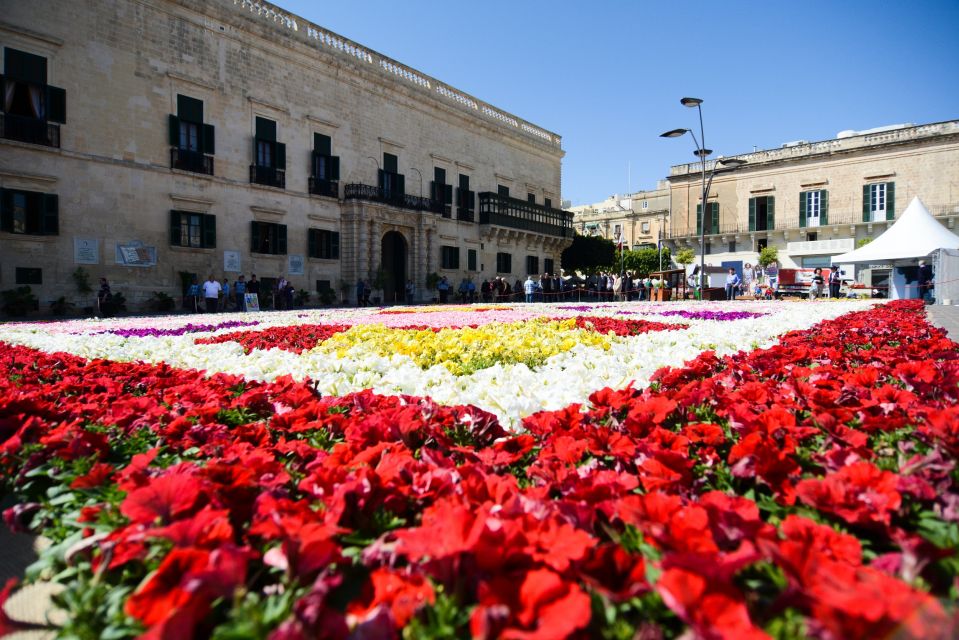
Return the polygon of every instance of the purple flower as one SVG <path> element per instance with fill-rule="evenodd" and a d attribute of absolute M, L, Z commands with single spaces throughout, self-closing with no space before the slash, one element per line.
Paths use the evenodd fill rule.
<path fill-rule="evenodd" d="M 761 317 L 769 314 L 756 312 L 742 311 L 733 311 L 729 312 L 721 311 L 710 311 L 704 310 L 698 311 L 677 310 L 671 311 L 659 312 L 658 315 L 667 316 L 678 316 L 685 319 L 727 321 L 731 321 Z"/>
<path fill-rule="evenodd" d="M 260 323 L 256 321 L 229 321 L 217 324 L 194 324 L 190 323 L 181 327 L 174 329 L 140 328 L 119 329 L 102 332 L 121 336 L 126 338 L 131 337 L 148 337 L 177 336 L 189 333 L 214 331 L 219 329 L 252 326 Z"/>

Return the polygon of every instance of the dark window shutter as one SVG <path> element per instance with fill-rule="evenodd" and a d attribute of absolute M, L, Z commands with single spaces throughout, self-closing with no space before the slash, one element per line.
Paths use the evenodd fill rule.
<path fill-rule="evenodd" d="M 545 198 L 544 201 L 544 206 L 547 208 L 552 208 L 552 203 L 550 198 Z"/>
<path fill-rule="evenodd" d="M 436 183 L 442 184 L 446 184 L 446 173 L 445 169 L 438 167 L 434 167 L 434 179 Z"/>
<path fill-rule="evenodd" d="M 452 205 L 452 185 L 443 185 L 443 200 L 444 204 L 448 205 Z"/>
<path fill-rule="evenodd" d="M 459 188 L 465 190 L 469 190 L 469 175 L 459 174 Z"/>
<path fill-rule="evenodd" d="M 749 199 L 748 204 L 748 228 L 751 232 L 756 230 L 756 200 L 758 200 L 754 197 Z"/>
<path fill-rule="evenodd" d="M 432 181 L 430 184 L 430 199 L 436 201 L 440 201 L 440 189 L 441 185 L 436 181 Z"/>
<path fill-rule="evenodd" d="M 863 203 L 862 208 L 863 218 L 863 222 L 870 222 L 870 184 L 863 185 Z"/>
<path fill-rule="evenodd" d="M 499 196 L 506 197 L 510 197 L 510 192 L 509 187 L 502 185 L 498 185 L 497 190 Z"/>
<path fill-rule="evenodd" d="M 191 97 L 177 94 L 177 115 L 183 120 L 197 124 L 203 124 L 203 101 Z"/>
<path fill-rule="evenodd" d="M 46 86 L 47 110 L 47 120 L 62 124 L 66 124 L 66 95 L 64 89 L 52 86 Z"/>
<path fill-rule="evenodd" d="M 178 116 L 170 113 L 169 118 L 169 122 L 168 141 L 170 146 L 179 148 L 180 138 L 180 120 Z"/>
<path fill-rule="evenodd" d="M 215 129 L 213 125 L 204 123 L 202 136 L 203 136 L 202 145 L 203 153 L 211 155 L 215 155 Z"/>
<path fill-rule="evenodd" d="M 277 240 L 276 253 L 282 255 L 287 255 L 287 225 L 276 224 Z"/>
<path fill-rule="evenodd" d="M 336 156 L 331 156 L 329 159 L 329 175 L 328 179 L 332 181 L 338 181 L 340 178 L 340 158 Z"/>
<path fill-rule="evenodd" d="M 276 143 L 275 150 L 275 169 L 286 170 L 286 149 L 285 144 L 281 143 Z"/>
<path fill-rule="evenodd" d="M 696 234 L 701 236 L 703 227 L 702 216 L 702 207 L 701 203 L 696 205 Z"/>
<path fill-rule="evenodd" d="M 175 210 L 170 210 L 170 242 L 171 246 L 180 246 L 181 242 L 181 215 L 179 211 Z"/>
<path fill-rule="evenodd" d="M 820 213 L 820 225 L 824 226 L 828 225 L 828 190 L 820 190 L 820 204 L 821 208 Z"/>
<path fill-rule="evenodd" d="M 205 248 L 216 248 L 216 215 L 206 214 L 201 217 L 203 227 L 202 230 L 202 246 Z"/>
<path fill-rule="evenodd" d="M 260 224 L 256 221 L 251 221 L 251 252 L 259 252 L 260 248 Z"/>
<path fill-rule="evenodd" d="M 331 140 L 330 136 L 314 133 L 314 151 L 320 155 L 329 156 L 331 155 Z"/>
<path fill-rule="evenodd" d="M 43 202 L 41 232 L 44 235 L 58 235 L 59 231 L 58 208 L 58 194 L 43 194 L 42 198 Z"/>
<path fill-rule="evenodd" d="M 5 189 L 0 189 L 0 231 L 12 232 L 13 228 L 13 191 Z"/>
<path fill-rule="evenodd" d="M 382 170 L 378 170 L 378 185 L 380 189 L 384 189 L 386 185 L 385 184 L 385 172 Z"/>
<path fill-rule="evenodd" d="M 330 257 L 333 259 L 339 259 L 339 249 L 340 241 L 339 232 L 330 232 L 331 244 L 331 252 Z"/>
<path fill-rule="evenodd" d="M 255 126 L 256 136 L 258 139 L 272 142 L 276 142 L 276 122 L 265 118 L 256 117 Z"/>
<path fill-rule="evenodd" d="M 315 229 L 308 229 L 308 256 L 312 258 L 317 258 L 319 255 L 318 242 L 319 230 Z"/>
<path fill-rule="evenodd" d="M 719 204 L 715 202 L 710 204 L 710 216 L 711 222 L 712 234 L 719 234 Z"/>
<path fill-rule="evenodd" d="M 25 82 L 39 84 L 47 84 L 47 61 L 44 57 L 10 48 L 4 48 L 4 67 L 6 76 Z"/>
<path fill-rule="evenodd" d="M 253 139 L 253 154 L 252 156 L 253 160 L 253 164 L 259 166 L 259 155 L 258 150 L 259 144 L 259 140 L 256 136 Z"/>
<path fill-rule="evenodd" d="M 383 170 L 390 173 L 398 173 L 398 160 L 397 156 L 389 153 L 383 153 Z"/>
<path fill-rule="evenodd" d="M 886 184 L 886 220 L 891 221 L 895 219 L 895 182 L 890 182 Z"/>
<path fill-rule="evenodd" d="M 803 228 L 806 227 L 807 221 L 807 215 L 806 192 L 800 192 L 799 197 L 799 227 Z"/>
<path fill-rule="evenodd" d="M 402 174 L 396 174 L 396 187 L 395 191 L 397 196 L 401 197 L 406 194 L 405 185 L 405 176 Z"/>
<path fill-rule="evenodd" d="M 767 200 L 767 211 L 766 230 L 773 230 L 775 227 L 775 198 L 772 196 L 768 196 L 766 202 Z"/>

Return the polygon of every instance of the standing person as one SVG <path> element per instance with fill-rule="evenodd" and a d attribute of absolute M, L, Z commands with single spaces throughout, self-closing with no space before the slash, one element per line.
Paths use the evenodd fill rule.
<path fill-rule="evenodd" d="M 198 284 L 196 276 L 193 276 L 192 281 L 187 291 L 187 299 L 186 303 L 193 313 L 199 313 L 200 311 L 199 307 L 200 285 Z"/>
<path fill-rule="evenodd" d="M 228 278 L 224 277 L 222 285 L 222 290 L 223 302 L 222 311 L 227 312 L 231 301 L 231 289 Z"/>
<path fill-rule="evenodd" d="M 357 306 L 359 307 L 363 306 L 365 285 L 364 279 L 360 278 L 357 282 L 355 289 L 357 301 Z"/>
<path fill-rule="evenodd" d="M 926 304 L 932 304 L 933 300 L 934 278 L 933 268 L 924 260 L 920 260 L 918 274 L 918 289 L 919 297 L 924 300 Z"/>
<path fill-rule="evenodd" d="M 484 280 L 481 286 L 481 295 L 484 303 L 488 304 L 492 302 L 492 293 L 493 289 L 492 284 L 489 279 L 484 279 Z"/>
<path fill-rule="evenodd" d="M 840 294 L 841 278 L 839 268 L 835 267 L 831 269 L 829 280 L 829 298 L 839 298 Z"/>
<path fill-rule="evenodd" d="M 821 267 L 816 267 L 811 282 L 809 294 L 809 299 L 814 300 L 823 295 L 824 291 L 824 280 Z"/>
<path fill-rule="evenodd" d="M 279 276 L 274 293 L 274 309 L 279 310 L 283 310 L 285 307 L 285 292 L 288 282 L 284 276 Z"/>
<path fill-rule="evenodd" d="M 295 288 L 291 281 L 287 280 L 285 285 L 282 290 L 283 297 L 284 301 L 284 305 L 286 309 L 291 310 L 294 308 L 294 300 Z"/>
<path fill-rule="evenodd" d="M 202 288 L 205 300 L 205 308 L 207 313 L 216 313 L 219 296 L 222 288 L 219 282 L 210 274 L 207 281 L 204 283 Z"/>
<path fill-rule="evenodd" d="M 236 309 L 242 312 L 246 312 L 246 302 L 245 298 L 246 290 L 246 285 L 245 278 L 241 273 L 235 283 L 234 288 L 234 293 L 236 300 Z"/>
<path fill-rule="evenodd" d="M 414 301 L 415 291 L 415 286 L 412 280 L 408 279 L 405 286 L 405 290 L 406 304 L 412 305 Z"/>
<path fill-rule="evenodd" d="M 535 301 L 534 300 L 536 289 L 536 284 L 532 277 L 532 275 L 528 275 L 526 280 L 523 286 L 524 286 L 525 299 L 527 303 L 531 303 Z"/>
<path fill-rule="evenodd" d="M 475 303 L 476 301 L 476 285 L 470 277 L 467 284 L 467 290 L 468 300 L 470 304 Z"/>
<path fill-rule="evenodd" d="M 728 300 L 735 300 L 740 283 L 740 279 L 734 268 L 729 268 L 725 284 L 726 298 Z"/>
<path fill-rule="evenodd" d="M 100 287 L 97 294 L 98 314 L 102 317 L 106 315 L 109 310 L 107 308 L 112 297 L 111 290 L 107 280 L 105 277 L 100 277 Z"/>
<path fill-rule="evenodd" d="M 449 284 L 446 276 L 443 276 L 437 285 L 437 289 L 439 293 L 440 303 L 445 304 L 448 302 Z"/>
<path fill-rule="evenodd" d="M 247 284 L 247 290 L 249 293 L 257 295 L 258 309 L 259 305 L 260 284 L 255 273 L 253 273 L 250 280 Z"/>
<path fill-rule="evenodd" d="M 363 285 L 362 300 L 363 306 L 371 306 L 370 296 L 371 298 L 372 289 L 370 283 L 364 280 Z"/>
<path fill-rule="evenodd" d="M 751 294 L 752 290 L 752 284 L 755 278 L 755 271 L 750 263 L 746 263 L 743 268 L 742 281 L 742 290 L 745 295 Z"/>

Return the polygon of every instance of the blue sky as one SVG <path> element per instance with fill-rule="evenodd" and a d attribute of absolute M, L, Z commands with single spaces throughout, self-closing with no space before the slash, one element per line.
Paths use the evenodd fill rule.
<path fill-rule="evenodd" d="M 476 3 L 417 0 L 346 2 L 277 0 L 279 6 L 563 136 L 563 198 L 578 204 L 599 201 L 612 194 L 652 187 L 668 174 L 668 166 L 694 160 L 692 138 L 673 140 L 658 138 L 663 131 L 680 127 L 698 129 L 695 110 L 682 107 L 678 100 L 686 95 L 702 98 L 707 147 L 724 156 L 778 146 L 787 141 L 830 139 L 838 132 L 909 122 L 919 124 L 959 118 L 959 0 L 895 2 L 834 1 L 678 2 L 491 0 Z"/>

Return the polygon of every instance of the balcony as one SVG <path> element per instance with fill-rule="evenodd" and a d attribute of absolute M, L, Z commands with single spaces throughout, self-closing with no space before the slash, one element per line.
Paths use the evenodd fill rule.
<path fill-rule="evenodd" d="M 43 119 L 20 116 L 0 112 L 0 138 L 59 148 L 60 144 L 60 125 Z"/>
<path fill-rule="evenodd" d="M 319 179 L 314 176 L 309 176 L 309 191 L 311 194 L 334 198 L 339 198 L 339 185 L 338 181 L 332 180 Z"/>
<path fill-rule="evenodd" d="M 213 175 L 214 166 L 213 157 L 204 154 L 200 152 L 174 147 L 171 150 L 171 168 L 208 175 Z"/>
<path fill-rule="evenodd" d="M 456 216 L 457 220 L 461 221 L 470 222 L 475 222 L 475 213 L 473 209 L 469 209 L 458 206 Z M 444 215 L 444 217 L 451 217 L 448 215 Z"/>
<path fill-rule="evenodd" d="M 443 203 L 427 198 L 414 196 L 396 192 L 385 192 L 383 188 L 371 185 L 356 183 L 350 183 L 345 186 L 344 199 L 349 200 L 364 200 L 381 203 L 400 208 L 421 211 L 427 211 L 443 215 L 444 209 Z"/>
<path fill-rule="evenodd" d="M 499 195 L 492 192 L 479 193 L 479 223 L 483 225 L 493 225 L 529 231 L 542 234 L 570 238 L 574 235 L 573 228 L 573 214 L 562 210 L 550 208 L 514 198 Z"/>
<path fill-rule="evenodd" d="M 271 167 L 267 167 L 255 165 L 250 165 L 250 183 L 257 184 L 285 189 L 285 171 Z"/>

